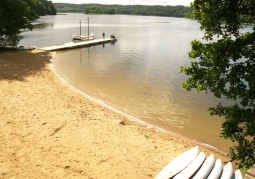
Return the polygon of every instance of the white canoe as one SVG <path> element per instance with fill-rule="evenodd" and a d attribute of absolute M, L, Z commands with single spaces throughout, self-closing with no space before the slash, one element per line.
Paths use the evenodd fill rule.
<path fill-rule="evenodd" d="M 199 170 L 194 176 L 192 179 L 203 179 L 207 177 L 213 168 L 213 167 L 215 163 L 215 159 L 216 161 L 214 154 L 211 154 L 204 162 L 200 169 Z"/>
<path fill-rule="evenodd" d="M 212 170 L 207 178 L 208 179 L 218 179 L 219 178 L 222 171 L 222 163 L 221 159 L 217 159 L 214 166 Z"/>
<path fill-rule="evenodd" d="M 224 166 L 221 176 L 221 178 L 219 179 L 231 179 L 232 176 L 234 171 L 233 168 L 232 164 L 233 163 L 229 162 Z"/>
<path fill-rule="evenodd" d="M 201 166 L 205 159 L 205 154 L 202 152 L 200 152 L 196 158 L 184 169 L 178 174 L 173 178 L 176 179 L 187 179 L 191 177 L 199 168 Z"/>
<path fill-rule="evenodd" d="M 239 169 L 237 170 L 233 173 L 232 179 L 243 179 L 242 173 L 241 173 Z"/>
<path fill-rule="evenodd" d="M 172 177 L 178 173 L 191 163 L 198 154 L 199 151 L 198 146 L 196 146 L 184 152 L 178 156 L 165 166 L 155 178 L 156 179 L 168 179 Z"/>

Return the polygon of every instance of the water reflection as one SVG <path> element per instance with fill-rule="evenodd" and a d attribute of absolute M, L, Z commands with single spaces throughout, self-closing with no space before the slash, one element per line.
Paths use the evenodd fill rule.
<path fill-rule="evenodd" d="M 54 23 L 38 23 L 33 25 L 35 29 L 43 29 L 47 28 L 54 29 Z"/>
<path fill-rule="evenodd" d="M 79 57 L 80 61 L 81 66 L 82 64 L 82 50 L 80 50 L 80 59 Z M 88 50 L 89 52 L 89 47 Z"/>
<path fill-rule="evenodd" d="M 176 64 L 170 63 L 166 64 L 161 62 L 160 57 L 154 59 L 152 54 L 145 59 L 140 58 L 141 54 L 133 54 L 133 53 L 117 56 L 111 44 L 105 44 L 104 49 L 100 46 L 95 46 L 92 48 L 82 49 L 83 57 L 81 66 L 80 60 L 78 56 L 80 50 L 74 50 L 60 53 L 56 56 L 55 63 L 57 70 L 71 83 L 89 95 L 101 100 L 110 105 L 127 113 L 153 124 L 197 140 L 206 142 L 212 145 L 223 148 L 221 144 L 225 140 L 219 138 L 221 120 L 214 118 L 210 118 L 209 114 L 206 110 L 215 102 L 213 96 L 193 94 L 183 91 L 180 86 L 181 80 L 177 77 L 178 71 L 170 70 L 170 67 L 177 67 Z M 213 125 L 216 129 L 211 129 Z M 79 61 L 75 61 L 76 57 Z M 146 64 L 143 60 L 147 60 Z"/>

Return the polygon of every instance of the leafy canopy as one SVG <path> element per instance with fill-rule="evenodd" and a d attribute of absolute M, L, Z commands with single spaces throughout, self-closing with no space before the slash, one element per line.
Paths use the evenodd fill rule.
<path fill-rule="evenodd" d="M 56 10 L 51 1 L 45 0 L 0 0 L 0 48 L 8 46 L 15 47 L 19 42 L 22 37 L 19 34 L 21 29 L 27 29 L 32 30 L 33 28 L 31 22 L 34 21 L 39 18 L 38 14 L 39 15 L 53 14 L 54 16 L 56 14 Z"/>
<path fill-rule="evenodd" d="M 225 117 L 225 121 L 223 122 L 221 136 L 239 144 L 233 148 L 230 148 L 229 156 L 245 171 L 255 164 L 255 74 L 255 27 L 253 27 L 252 32 L 241 33 L 243 29 L 248 24 L 243 24 L 243 19 L 251 19 L 255 19 L 255 0 L 195 0 L 190 6 L 194 8 L 193 15 L 201 25 L 200 27 L 204 32 L 204 43 L 198 40 L 191 41 L 192 50 L 188 53 L 190 58 L 193 59 L 190 66 L 186 67 L 180 67 L 180 72 L 184 73 L 190 77 L 182 84 L 183 88 L 187 90 L 196 89 L 196 91 L 211 91 L 217 99 L 224 95 L 228 99 L 235 101 L 235 104 L 231 106 L 224 106 L 220 103 L 215 107 L 210 108 L 211 115 L 216 115 Z"/>

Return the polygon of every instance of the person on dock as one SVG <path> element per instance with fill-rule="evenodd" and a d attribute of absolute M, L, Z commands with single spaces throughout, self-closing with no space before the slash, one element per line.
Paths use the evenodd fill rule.
<path fill-rule="evenodd" d="M 105 38 L 105 33 L 103 31 L 103 38 Z"/>
<path fill-rule="evenodd" d="M 115 35 L 113 33 L 110 37 L 111 39 L 115 39 Z"/>

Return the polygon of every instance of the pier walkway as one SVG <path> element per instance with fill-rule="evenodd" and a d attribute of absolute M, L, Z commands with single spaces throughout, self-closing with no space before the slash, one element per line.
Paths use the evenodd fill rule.
<path fill-rule="evenodd" d="M 39 48 L 40 50 L 51 51 L 64 50 L 74 48 L 76 48 L 90 46 L 94 45 L 107 43 L 112 42 L 114 42 L 118 40 L 116 39 L 107 38 L 103 39 L 98 39 L 86 41 L 72 42 L 67 43 L 63 45 L 53 46 Z"/>

